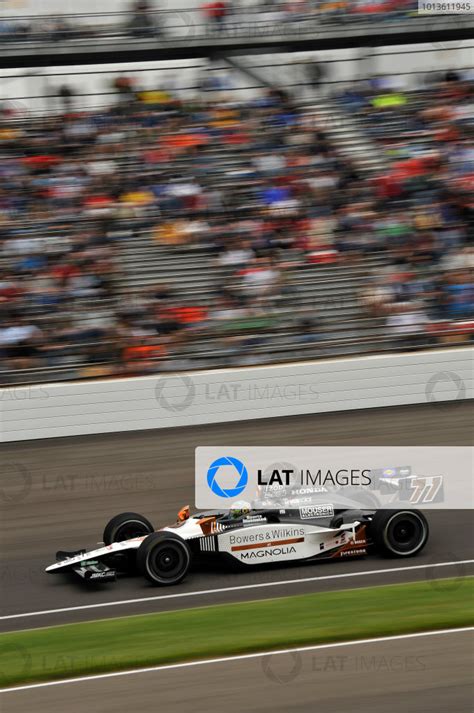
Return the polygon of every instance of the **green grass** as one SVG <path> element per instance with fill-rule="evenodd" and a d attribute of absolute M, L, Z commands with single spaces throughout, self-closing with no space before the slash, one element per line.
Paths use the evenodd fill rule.
<path fill-rule="evenodd" d="M 130 668 L 284 647 L 322 643 L 462 626 L 474 624 L 474 577 L 456 580 L 444 580 L 296 596 L 104 620 L 31 630 L 0 635 L 0 685 L 4 687 L 27 682 L 57 679 Z"/>

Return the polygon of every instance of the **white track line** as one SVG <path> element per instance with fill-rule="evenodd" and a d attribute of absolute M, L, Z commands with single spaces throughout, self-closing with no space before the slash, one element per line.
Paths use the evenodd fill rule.
<path fill-rule="evenodd" d="M 369 576 L 407 571 L 457 566 L 474 563 L 473 559 L 466 560 L 424 564 L 422 565 L 408 566 L 356 572 L 342 573 L 337 574 L 271 582 L 264 582 L 253 584 L 203 590 L 162 595 L 77 606 L 7 615 L 0 617 L 0 621 L 62 613 L 149 602 L 161 600 L 169 600 L 181 598 L 201 596 L 254 589 L 289 585 L 338 579 Z"/>
<path fill-rule="evenodd" d="M 117 677 L 191 667 L 196 666 L 202 666 L 253 659 L 271 655 L 271 656 L 320 650 L 342 647 L 361 645 L 391 641 L 453 634 L 474 631 L 474 627 L 459 627 L 461 628 L 446 629 L 397 635 L 331 643 L 313 645 L 301 647 L 275 650 L 224 657 L 157 666 L 120 671 L 45 682 L 0 689 L 0 693 L 4 693 L 34 689 Z"/>

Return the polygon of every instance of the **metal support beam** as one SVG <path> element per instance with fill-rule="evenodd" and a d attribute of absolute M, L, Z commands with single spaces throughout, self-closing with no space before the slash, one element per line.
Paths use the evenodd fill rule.
<path fill-rule="evenodd" d="M 272 90 L 276 90 L 280 88 L 274 84 L 263 76 L 253 68 L 247 66 L 236 59 L 236 57 L 227 56 L 223 56 L 219 58 L 222 60 L 233 69 L 241 72 L 252 79 L 258 84 Z"/>

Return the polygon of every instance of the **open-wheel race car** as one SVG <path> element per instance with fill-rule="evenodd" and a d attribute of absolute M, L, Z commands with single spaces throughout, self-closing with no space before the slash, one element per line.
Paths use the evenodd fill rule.
<path fill-rule="evenodd" d="M 135 513 L 123 513 L 112 518 L 105 528 L 101 546 L 90 551 L 58 552 L 55 563 L 45 569 L 51 573 L 73 572 L 89 582 L 114 581 L 119 573 L 132 572 L 143 576 L 155 585 L 176 585 L 186 576 L 193 560 L 197 563 L 204 558 L 212 558 L 236 564 L 243 568 L 269 563 L 345 559 L 364 556 L 373 551 L 385 556 L 402 558 L 417 555 L 428 541 L 429 529 L 425 516 L 418 510 L 373 510 L 335 509 L 333 504 L 316 503 L 287 508 L 252 509 L 245 503 L 235 503 L 231 510 L 191 513 L 188 506 L 182 509 L 175 524 L 156 530 L 147 518 Z"/>

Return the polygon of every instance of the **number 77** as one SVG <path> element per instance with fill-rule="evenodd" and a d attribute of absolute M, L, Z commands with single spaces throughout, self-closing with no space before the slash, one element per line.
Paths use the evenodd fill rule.
<path fill-rule="evenodd" d="M 411 480 L 411 487 L 413 488 L 413 492 L 410 498 L 410 503 L 426 503 L 433 502 L 441 487 L 443 480 L 443 476 L 432 476 L 430 477 L 416 477 Z M 427 491 L 424 498 L 422 495 Z"/>

